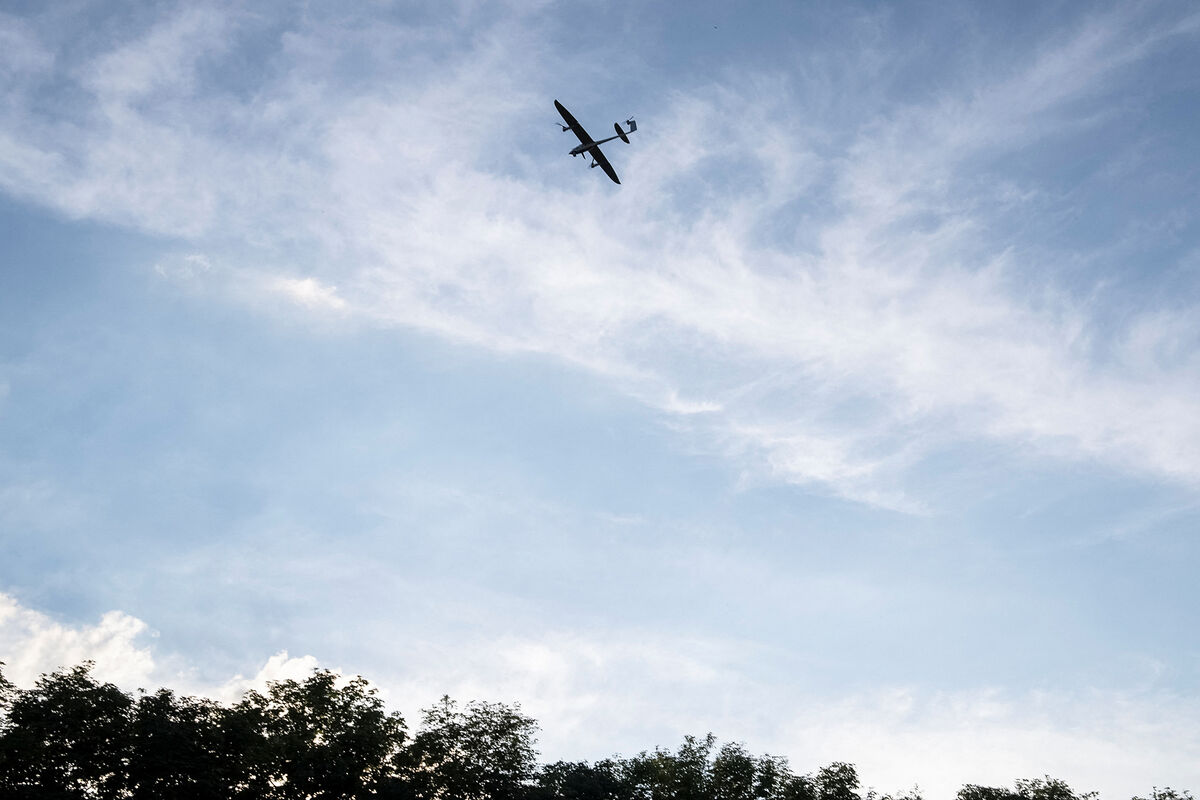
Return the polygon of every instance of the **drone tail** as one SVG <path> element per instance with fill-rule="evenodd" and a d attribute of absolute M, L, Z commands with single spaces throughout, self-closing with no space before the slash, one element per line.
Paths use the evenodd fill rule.
<path fill-rule="evenodd" d="M 625 122 L 629 127 L 629 131 L 624 131 L 621 127 L 620 123 L 614 123 L 614 129 L 621 140 L 626 143 L 630 142 L 627 134 L 635 132 L 637 129 L 635 120 L 630 119 Z"/>

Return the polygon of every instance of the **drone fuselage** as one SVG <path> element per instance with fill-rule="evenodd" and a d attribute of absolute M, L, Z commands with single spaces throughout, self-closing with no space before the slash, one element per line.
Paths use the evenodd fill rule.
<path fill-rule="evenodd" d="M 593 141 L 582 143 L 572 149 L 570 152 L 572 156 L 578 155 L 589 151 L 593 148 L 599 145 L 618 138 L 615 136 L 597 141 Z"/>

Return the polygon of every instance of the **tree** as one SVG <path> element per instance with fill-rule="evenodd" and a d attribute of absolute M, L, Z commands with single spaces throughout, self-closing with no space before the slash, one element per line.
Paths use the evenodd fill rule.
<path fill-rule="evenodd" d="M 357 797 L 377 787 L 390 772 L 392 760 L 400 750 L 406 737 L 404 722 L 398 713 L 385 714 L 381 700 L 363 677 L 355 677 L 339 688 L 339 676 L 327 670 L 318 670 L 303 682 L 289 680 L 268 682 L 267 695 L 252 691 L 233 709 L 240 717 L 227 720 L 228 728 L 248 754 L 248 783 L 261 793 L 266 783 L 272 790 L 266 796 L 315 800 L 338 800 Z"/>
<path fill-rule="evenodd" d="M 780 756 L 764 755 L 755 759 L 754 797 L 766 800 L 784 800 L 789 797 L 787 793 L 798 779 L 791 771 L 787 759 Z"/>
<path fill-rule="evenodd" d="M 710 766 L 708 784 L 708 795 L 715 800 L 810 800 L 816 796 L 815 785 L 811 780 L 795 776 L 791 771 L 785 758 L 777 756 L 765 755 L 753 758 L 741 743 L 726 743 L 720 747 Z"/>
<path fill-rule="evenodd" d="M 189 797 L 198 800 L 205 798 L 227 798 L 235 794 L 238 786 L 245 782 L 240 760 L 225 749 L 222 727 L 225 711 L 215 702 L 186 697 L 180 698 L 168 689 L 161 689 L 139 698 L 132 712 L 130 757 L 127 769 L 130 796 L 134 798 Z"/>
<path fill-rule="evenodd" d="M 1135 796 L 1132 800 L 1194 800 L 1192 793 L 1187 790 L 1182 790 L 1178 791 L 1168 787 L 1160 789 L 1153 786 L 1149 798 L 1143 798 L 1139 796 Z"/>
<path fill-rule="evenodd" d="M 987 787 L 970 784 L 966 784 L 957 793 L 956 800 L 1020 800 L 1019 795 L 1009 789 L 1001 787 Z"/>
<path fill-rule="evenodd" d="M 567 800 L 625 800 L 632 797 L 632 792 L 624 777 L 622 762 L 606 759 L 595 763 L 559 761 L 545 766 L 539 771 L 537 781 L 541 791 L 534 796 Z"/>
<path fill-rule="evenodd" d="M 923 800 L 919 787 L 915 786 L 906 793 L 892 795 L 890 794 L 880 795 L 873 789 L 868 790 L 866 796 L 866 800 Z"/>
<path fill-rule="evenodd" d="M 40 678 L 32 689 L 21 691 L 6 690 L 11 697 L 7 705 L 6 721 L 0 736 L 0 791 L 11 798 L 118 798 L 124 796 L 131 748 L 130 736 L 132 699 L 110 683 L 99 683 L 91 676 L 92 662 L 86 662 L 69 670 L 61 670 Z"/>
<path fill-rule="evenodd" d="M 841 762 L 834 762 L 826 767 L 821 769 L 813 780 L 816 800 L 861 800 L 858 790 L 860 784 L 856 769 L 853 764 Z"/>
<path fill-rule="evenodd" d="M 720 747 L 709 771 L 709 795 L 715 800 L 751 800 L 764 796 L 757 792 L 756 780 L 758 773 L 758 764 L 740 743 L 726 743 Z"/>
<path fill-rule="evenodd" d="M 16 687 L 4 676 L 3 671 L 4 662 L 0 661 L 0 732 L 3 731 L 4 720 L 6 719 L 8 707 L 16 691 Z"/>
<path fill-rule="evenodd" d="M 635 797 L 661 800 L 706 800 L 709 780 L 709 759 L 715 743 L 715 736 L 709 732 L 704 738 L 688 735 L 675 753 L 657 747 L 652 753 L 643 752 L 625 762 L 626 779 Z"/>
<path fill-rule="evenodd" d="M 461 708 L 447 696 L 423 712 L 419 733 L 408 741 L 403 718 L 386 712 L 375 690 L 361 677 L 345 680 L 327 670 L 317 670 L 303 681 L 270 681 L 264 693 L 251 691 L 231 707 L 162 689 L 133 697 L 93 677 L 89 662 L 41 677 L 30 690 L 17 688 L 0 672 L 0 797 L 4 800 L 139 800 L 169 796 L 197 800 L 343 800 L 372 797 L 384 800 L 921 800 L 918 788 L 898 795 L 861 794 L 855 765 L 837 761 L 811 775 L 795 776 L 782 756 L 752 756 L 740 742 L 717 746 L 715 735 L 687 736 L 675 752 L 660 748 L 629 758 L 614 757 L 593 763 L 560 761 L 538 769 L 535 746 L 536 722 L 514 705 L 472 702 Z M 1096 800 L 1095 792 L 1077 793 L 1063 781 L 1047 777 L 1014 781 L 1014 788 L 963 785 L 956 800 Z M 1190 792 L 1154 787 L 1146 800 L 1195 800 Z"/>
<path fill-rule="evenodd" d="M 1088 792 L 1077 795 L 1064 781 L 1052 778 L 1048 775 L 1040 779 L 1018 779 L 1015 783 L 1016 794 L 1023 800 L 1095 800 L 1097 792 Z"/>
<path fill-rule="evenodd" d="M 1039 779 L 1017 779 L 1013 790 L 1002 787 L 987 787 L 970 784 L 964 785 L 956 795 L 956 800 L 1095 800 L 1097 794 L 1093 792 L 1077 794 L 1063 781 L 1046 776 Z"/>
<path fill-rule="evenodd" d="M 397 773 L 414 797 L 426 800 L 449 798 L 456 800 L 511 800 L 522 797 L 533 784 L 536 767 L 535 733 L 538 727 L 533 719 L 522 714 L 518 705 L 510 706 L 499 703 L 471 702 L 461 712 L 456 703 L 444 695 L 440 702 L 424 710 L 421 729 L 395 759 Z"/>

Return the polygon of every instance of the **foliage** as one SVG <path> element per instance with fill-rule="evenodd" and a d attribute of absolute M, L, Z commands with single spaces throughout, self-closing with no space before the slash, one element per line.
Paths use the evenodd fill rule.
<path fill-rule="evenodd" d="M 356 678 L 339 688 L 335 674 L 319 670 L 303 682 L 270 682 L 266 696 L 252 692 L 231 709 L 206 700 L 179 697 L 166 688 L 135 700 L 110 683 L 98 683 L 91 675 L 91 663 L 42 677 L 30 691 L 12 690 L 0 730 L 0 794 L 6 797 L 71 798 L 307 798 L 325 800 L 363 796 L 390 771 L 390 761 L 403 743 L 404 727 L 399 715 L 384 713 L 381 703 L 363 679 Z"/>
<path fill-rule="evenodd" d="M 390 762 L 400 750 L 406 735 L 404 722 L 398 714 L 386 714 L 376 691 L 358 676 L 339 689 L 337 675 L 327 670 L 318 670 L 305 681 L 286 680 L 268 683 L 267 695 L 252 691 L 234 708 L 250 726 L 251 734 L 246 740 L 252 753 L 253 778 L 264 779 L 271 788 L 266 797 L 300 797 L 324 800 L 358 797 L 390 774 Z"/>
<path fill-rule="evenodd" d="M 511 707 L 496 703 L 472 702 L 463 711 L 446 695 L 439 702 L 423 711 L 422 727 L 409 746 L 402 751 L 395 760 L 398 776 L 409 786 L 414 797 L 424 800 L 451 798 L 458 800 L 507 800 L 525 796 L 533 781 L 537 764 L 533 736 L 537 728 L 535 720 L 520 713 L 519 705 Z"/>
<path fill-rule="evenodd" d="M 401 715 L 387 712 L 375 690 L 361 677 L 346 679 L 326 670 L 315 670 L 307 679 L 269 682 L 264 693 L 249 691 L 232 707 L 162 689 L 134 697 L 93 677 L 91 662 L 43 676 L 29 689 L 17 688 L 0 673 L 0 797 L 16 800 L 94 800 L 150 798 L 308 800 L 345 800 L 370 797 L 406 800 L 922 800 L 918 790 L 891 796 L 862 789 L 854 764 L 836 761 L 813 774 L 795 775 L 783 757 L 752 754 L 739 742 L 719 744 L 713 735 L 686 737 L 675 751 L 659 748 L 627 758 L 615 756 L 592 763 L 560 761 L 539 767 L 535 745 L 536 723 L 516 706 L 472 701 L 462 708 L 447 696 L 422 712 L 421 726 L 410 739 Z M 1016 780 L 1012 788 L 963 785 L 956 800 L 1095 800 L 1095 792 L 1077 793 L 1063 781 L 1047 777 Z M 1194 800 L 1190 792 L 1155 787 L 1144 800 Z"/>
<path fill-rule="evenodd" d="M 86 662 L 78 666 L 41 677 L 32 689 L 16 692 L 8 704 L 0 749 L 0 789 L 9 797 L 80 798 L 116 798 L 121 796 L 126 783 L 130 749 L 132 699 L 114 685 L 95 681 L 90 674 L 92 663 Z"/>
<path fill-rule="evenodd" d="M 1131 800 L 1194 800 L 1193 796 L 1190 791 L 1186 790 L 1177 791 L 1169 787 L 1165 787 L 1161 789 L 1153 787 L 1148 798 L 1144 798 L 1136 796 Z"/>
<path fill-rule="evenodd" d="M 1016 794 L 1023 800 L 1092 800 L 1097 794 L 1092 792 L 1077 794 L 1063 781 L 1046 776 L 1041 779 L 1020 779 L 1015 782 Z"/>
<path fill-rule="evenodd" d="M 623 760 L 606 759 L 595 763 L 559 761 L 542 767 L 536 779 L 539 791 L 532 793 L 534 798 L 563 798 L 567 800 L 620 800 L 631 796 L 630 785 L 626 778 Z"/>
<path fill-rule="evenodd" d="M 1011 790 L 1001 787 L 987 787 L 971 784 L 967 784 L 960 789 L 956 796 L 956 800 L 1020 800 L 1019 796 Z"/>
<path fill-rule="evenodd" d="M 1046 776 L 1038 779 L 1020 779 L 1015 781 L 1014 789 L 999 787 L 987 787 L 969 784 L 961 788 L 956 796 L 956 800 L 1094 800 L 1097 796 L 1095 792 L 1076 793 L 1063 781 Z"/>
<path fill-rule="evenodd" d="M 235 748 L 228 747 L 223 725 L 224 711 L 216 704 L 206 700 L 177 697 L 171 690 L 161 689 L 157 692 L 140 697 L 132 709 L 128 753 L 127 784 L 131 798 L 185 797 L 214 799 L 228 796 L 238 774 Z"/>

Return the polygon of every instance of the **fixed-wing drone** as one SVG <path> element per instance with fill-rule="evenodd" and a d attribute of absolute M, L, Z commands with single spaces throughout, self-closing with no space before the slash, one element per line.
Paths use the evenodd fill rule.
<path fill-rule="evenodd" d="M 614 183 L 620 184 L 617 174 L 600 149 L 600 144 L 619 138 L 625 143 L 629 143 L 628 134 L 634 133 L 637 129 L 636 123 L 632 118 L 627 120 L 628 131 L 622 130 L 620 123 L 613 123 L 617 135 L 596 141 L 594 141 L 573 116 L 559 101 L 555 100 L 555 106 L 566 124 L 558 123 L 564 132 L 572 131 L 580 141 L 579 145 L 573 148 L 569 153 L 574 157 L 580 155 L 591 156 L 592 160 L 590 167 L 601 167 Z"/>

